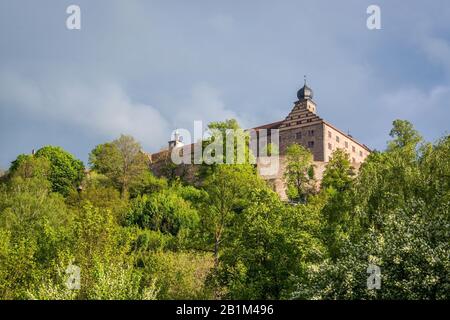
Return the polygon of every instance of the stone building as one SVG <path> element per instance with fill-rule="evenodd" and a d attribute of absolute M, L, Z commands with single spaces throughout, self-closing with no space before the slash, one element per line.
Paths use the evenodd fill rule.
<path fill-rule="evenodd" d="M 282 120 L 252 128 L 256 134 L 256 138 L 259 139 L 258 133 L 263 129 L 267 129 L 267 138 L 270 142 L 270 129 L 279 129 L 279 144 L 280 164 L 277 173 L 263 177 L 269 180 L 279 195 L 284 199 L 286 198 L 284 181 L 283 176 L 285 165 L 285 153 L 288 146 L 294 143 L 298 143 L 309 149 L 313 155 L 315 170 L 316 180 L 320 182 L 324 170 L 334 150 L 340 148 L 346 151 L 349 155 L 350 160 L 353 166 L 357 169 L 370 153 L 370 149 L 365 145 L 359 142 L 349 134 L 345 133 L 330 123 L 321 118 L 317 113 L 317 106 L 313 99 L 313 90 L 307 86 L 305 81 L 304 85 L 297 93 L 297 99 L 290 113 Z M 162 174 L 161 169 L 162 163 L 167 163 L 167 159 L 170 158 L 170 149 L 177 145 L 179 136 L 175 135 L 175 138 L 169 142 L 169 149 L 160 152 L 152 155 L 151 159 L 153 172 L 158 175 Z M 264 158 L 257 149 L 257 165 L 259 166 L 264 162 Z M 183 146 L 185 152 L 192 152 L 193 145 Z M 186 167 L 183 167 L 183 172 L 186 173 Z M 194 167 L 187 171 L 195 170 Z"/>
<path fill-rule="evenodd" d="M 330 123 L 318 116 L 317 111 L 317 106 L 313 99 L 313 90 L 307 86 L 305 81 L 304 85 L 297 93 L 297 99 L 290 113 L 283 120 L 252 128 L 257 131 L 261 129 L 279 129 L 279 135 L 280 168 L 276 174 L 265 178 L 271 180 L 274 187 L 281 197 L 285 199 L 285 186 L 283 176 L 285 165 L 285 152 L 288 146 L 294 143 L 298 143 L 309 149 L 313 155 L 316 179 L 319 183 L 322 178 L 323 172 L 334 151 L 339 148 L 345 150 L 349 155 L 350 161 L 355 169 L 359 169 L 360 165 L 370 153 L 370 149 L 365 145 L 359 142 L 349 134 L 345 133 Z"/>

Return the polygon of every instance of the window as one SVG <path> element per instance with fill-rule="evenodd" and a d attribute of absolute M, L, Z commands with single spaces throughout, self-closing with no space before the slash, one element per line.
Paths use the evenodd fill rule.
<path fill-rule="evenodd" d="M 352 152 L 356 152 L 355 147 L 356 146 L 352 146 Z"/>
<path fill-rule="evenodd" d="M 355 158 L 352 158 L 352 162 L 355 163 L 356 162 Z"/>
<path fill-rule="evenodd" d="M 336 136 L 336 142 L 340 143 L 339 142 L 340 140 L 339 136 Z"/>
<path fill-rule="evenodd" d="M 328 149 L 331 150 L 332 150 L 332 144 L 330 143 L 328 143 Z"/>
<path fill-rule="evenodd" d="M 331 131 L 328 131 L 328 137 L 331 138 L 332 136 Z"/>
<path fill-rule="evenodd" d="M 308 135 L 310 136 L 314 136 L 314 130 L 308 130 Z"/>
<path fill-rule="evenodd" d="M 314 146 L 314 141 L 308 141 L 308 146 L 309 148 L 313 148 Z"/>
<path fill-rule="evenodd" d="M 348 148 L 348 143 L 349 142 L 345 141 L 345 148 Z"/>
<path fill-rule="evenodd" d="M 301 139 L 302 137 L 302 133 L 301 132 L 297 132 L 296 135 L 296 139 Z"/>
<path fill-rule="evenodd" d="M 360 157 L 363 157 L 363 152 L 361 150 L 359 153 Z"/>
<path fill-rule="evenodd" d="M 312 122 L 312 119 L 307 119 L 308 124 L 310 122 Z"/>

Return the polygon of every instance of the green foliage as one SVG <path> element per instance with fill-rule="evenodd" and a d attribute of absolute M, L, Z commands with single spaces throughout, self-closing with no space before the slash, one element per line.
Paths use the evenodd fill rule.
<path fill-rule="evenodd" d="M 190 204 L 177 194 L 170 190 L 165 190 L 148 196 L 144 195 L 132 200 L 131 208 L 126 218 L 127 225 L 137 225 L 142 228 L 148 228 L 152 230 L 156 230 L 176 236 L 183 229 L 194 229 L 199 222 L 198 213 Z"/>
<path fill-rule="evenodd" d="M 168 185 L 167 180 L 163 178 L 158 178 L 153 175 L 150 171 L 145 171 L 140 175 L 139 175 L 130 187 L 130 198 L 134 198 L 142 194 L 150 194 L 161 191 L 167 189 Z"/>
<path fill-rule="evenodd" d="M 286 153 L 286 166 L 284 176 L 287 186 L 287 194 L 290 200 L 305 202 L 308 195 L 314 192 L 315 185 L 314 174 L 313 157 L 309 150 L 302 146 L 294 143 L 287 148 Z"/>
<path fill-rule="evenodd" d="M 72 207 L 80 209 L 86 204 L 89 203 L 98 208 L 111 210 L 117 222 L 122 222 L 128 210 L 129 203 L 121 197 L 119 191 L 113 187 L 110 179 L 103 175 L 99 174 L 94 171 L 90 171 L 86 176 L 81 185 L 82 189 L 77 191 L 73 191 L 66 199 L 66 203 Z"/>
<path fill-rule="evenodd" d="M 328 247 L 329 252 L 332 258 L 335 258 L 341 247 L 343 242 L 347 240 L 352 231 L 355 226 L 352 203 L 350 202 L 351 196 L 349 193 L 355 175 L 349 159 L 349 155 L 342 149 L 336 149 L 333 153 L 331 158 L 323 174 L 322 184 L 322 192 L 326 198 L 326 203 L 322 210 L 322 214 L 323 218 L 326 223 L 323 228 L 322 233 L 322 238 Z"/>
<path fill-rule="evenodd" d="M 204 182 L 204 187 L 207 194 L 201 217 L 203 222 L 202 227 L 202 232 L 205 237 L 205 243 L 211 243 L 213 249 L 215 260 L 215 269 L 219 264 L 219 253 L 222 242 L 226 241 L 228 230 L 233 224 L 234 217 L 241 212 L 248 204 L 251 189 L 264 183 L 256 176 L 252 167 L 244 164 L 245 165 L 219 165 L 216 169 Z"/>
<path fill-rule="evenodd" d="M 422 138 L 418 132 L 416 131 L 411 123 L 405 120 L 394 120 L 393 123 L 393 127 L 389 134 L 393 139 L 393 140 L 389 142 L 388 146 L 388 150 L 403 149 L 404 153 L 409 152 L 413 152 L 418 143 L 422 141 Z"/>
<path fill-rule="evenodd" d="M 143 181 L 144 183 L 148 181 L 148 177 L 145 176 L 148 169 L 148 160 L 145 154 L 141 152 L 141 147 L 139 143 L 135 141 L 133 137 L 122 135 L 119 138 L 109 143 L 102 144 L 95 147 L 92 151 L 89 157 L 89 162 L 93 170 L 105 175 L 110 178 L 114 185 L 120 192 L 123 198 L 128 197 L 128 192 L 131 187 L 139 189 L 140 187 L 135 185 Z"/>
<path fill-rule="evenodd" d="M 22 154 L 17 157 L 12 163 L 10 169 L 10 176 L 14 177 L 18 176 L 24 178 L 32 178 L 34 177 L 47 179 L 48 181 L 50 174 L 50 162 L 48 159 L 35 157 L 32 155 L 26 155 Z"/>
<path fill-rule="evenodd" d="M 329 162 L 328 163 L 324 172 L 321 184 L 323 189 L 332 188 L 339 192 L 346 190 L 348 190 L 355 174 L 350 162 L 348 153 L 341 149 L 336 149 L 333 153 Z"/>
<path fill-rule="evenodd" d="M 0 299 L 7 299 L 348 299 L 448 299 L 450 290 L 450 136 L 443 137 L 434 144 L 423 142 L 409 122 L 396 120 L 387 151 L 371 153 L 354 177 L 347 155 L 339 150 L 335 152 L 324 173 L 321 191 L 316 193 L 311 153 L 297 144 L 288 148 L 286 179 L 293 202 L 282 202 L 250 164 L 217 165 L 204 171 L 204 177 L 194 185 L 183 185 L 179 179 L 167 180 L 154 177 L 147 169 L 144 155 L 133 138 L 124 136 L 113 142 L 97 146 L 91 153 L 92 170 L 84 176 L 81 163 L 59 148 L 45 147 L 33 156 L 21 155 L 13 162 L 9 173 L 0 180 Z M 368 264 L 377 264 L 381 269 L 381 290 L 367 289 Z M 68 278 L 66 270 L 69 265 L 76 265 L 81 269 L 80 290 L 71 290 L 66 285 Z M 210 124 L 219 130 L 238 127 L 236 122 Z"/>
<path fill-rule="evenodd" d="M 203 253 L 187 252 L 166 252 L 158 251 L 142 260 L 143 268 L 146 274 L 152 276 L 158 289 L 156 298 L 164 300 L 181 299 L 213 299 L 212 289 L 207 286 L 206 280 L 213 265 L 213 260 L 211 255 Z"/>
<path fill-rule="evenodd" d="M 211 122 L 208 126 L 211 136 L 203 141 L 202 145 L 203 155 L 203 163 L 200 167 L 199 175 L 201 178 L 205 178 L 213 172 L 220 164 L 245 164 L 254 163 L 254 155 L 250 152 L 249 147 L 250 137 L 248 133 L 243 130 L 235 119 L 230 119 L 223 122 Z"/>
<path fill-rule="evenodd" d="M 13 175 L 18 175 L 24 178 L 30 178 L 36 176 L 46 177 L 51 183 L 53 191 L 61 194 L 67 196 L 72 190 L 76 188 L 83 178 L 84 172 L 84 166 L 82 162 L 60 147 L 50 146 L 45 146 L 37 151 L 35 155 L 19 155 L 16 160 L 13 161 L 9 171 Z"/>
<path fill-rule="evenodd" d="M 305 261 L 312 257 L 312 252 L 318 249 L 316 241 L 306 232 L 309 228 L 296 212 L 300 207 L 294 209 L 286 206 L 279 200 L 278 196 L 267 188 L 254 189 L 251 198 L 251 203 L 237 219 L 235 227 L 231 233 L 232 242 L 224 249 L 220 260 L 221 266 L 218 273 L 221 282 L 225 288 L 224 297 L 234 299 L 280 299 L 285 292 L 289 292 L 292 283 L 291 276 L 300 275 L 305 267 Z"/>
<path fill-rule="evenodd" d="M 430 221 L 425 202 L 410 202 L 404 210 L 392 212 L 387 216 L 383 233 L 372 228 L 356 241 L 349 241 L 344 245 L 337 261 L 325 260 L 321 263 L 310 266 L 307 280 L 303 279 L 293 297 L 312 299 L 448 299 L 448 294 L 450 287 L 450 263 L 449 259 L 450 251 L 449 245 L 450 237 L 448 230 L 449 221 L 448 212 L 448 202 L 434 214 L 437 218 Z M 366 284 L 368 275 L 366 271 L 370 263 L 378 265 L 381 269 L 381 290 L 368 290 Z"/>
<path fill-rule="evenodd" d="M 48 273 L 54 266 L 54 260 L 65 247 L 70 245 L 69 229 L 73 216 L 66 209 L 61 195 L 54 193 L 49 194 L 50 183 L 40 178 L 32 178 L 24 179 L 16 176 L 0 193 L 0 249 L 2 257 L 0 261 L 0 297 L 7 299 L 20 299 L 25 297 L 27 290 L 31 284 L 38 282 L 41 276 Z"/>
<path fill-rule="evenodd" d="M 82 162 L 66 151 L 59 147 L 49 146 L 45 146 L 37 151 L 35 155 L 38 158 L 46 158 L 50 163 L 50 173 L 49 180 L 52 184 L 52 189 L 54 192 L 58 192 L 65 196 L 81 182 L 84 174 L 84 166 Z"/>
<path fill-rule="evenodd" d="M 346 194 L 346 204 L 335 208 L 337 214 L 349 213 L 351 218 L 345 225 L 355 225 L 353 229 L 348 227 L 339 247 L 332 252 L 332 259 L 327 259 L 320 263 L 311 265 L 308 274 L 308 280 L 299 282 L 298 290 L 292 295 L 301 298 L 338 299 L 447 299 L 450 286 L 449 276 L 450 252 L 450 191 L 449 187 L 450 167 L 450 145 L 448 136 L 443 138 L 434 145 L 427 144 L 419 148 L 420 137 L 409 123 L 404 121 L 394 121 L 393 138 L 387 151 L 382 153 L 378 152 L 371 154 L 363 165 L 353 187 Z M 366 272 L 369 263 L 377 264 L 381 269 L 381 290 L 368 290 L 365 281 L 368 276 Z"/>

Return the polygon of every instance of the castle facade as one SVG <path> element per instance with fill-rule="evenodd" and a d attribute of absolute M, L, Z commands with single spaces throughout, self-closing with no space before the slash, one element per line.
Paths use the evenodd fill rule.
<path fill-rule="evenodd" d="M 359 142 L 349 134 L 342 131 L 330 123 L 318 116 L 316 103 L 313 100 L 313 90 L 307 86 L 305 81 L 304 85 L 297 93 L 297 99 L 290 113 L 282 120 L 252 128 L 257 133 L 255 137 L 259 138 L 258 132 L 263 129 L 267 130 L 267 140 L 270 141 L 270 129 L 278 129 L 279 139 L 279 167 L 276 173 L 263 178 L 269 180 L 275 191 L 279 194 L 281 198 L 286 199 L 286 188 L 283 177 L 285 165 L 285 153 L 288 146 L 294 143 L 299 144 L 310 150 L 313 156 L 315 168 L 315 178 L 319 183 L 322 178 L 323 172 L 334 151 L 339 148 L 347 152 L 350 160 L 354 168 L 358 169 L 361 164 L 371 152 L 367 146 Z M 170 159 L 170 150 L 175 147 L 180 143 L 177 136 L 173 140 L 169 141 L 169 149 L 150 155 L 152 171 L 158 176 L 165 175 L 163 167 Z M 193 168 L 188 168 L 184 167 L 179 169 L 177 174 L 192 174 Z M 257 165 L 261 164 L 262 156 L 257 151 Z M 191 146 L 184 146 L 185 150 L 193 151 Z"/>

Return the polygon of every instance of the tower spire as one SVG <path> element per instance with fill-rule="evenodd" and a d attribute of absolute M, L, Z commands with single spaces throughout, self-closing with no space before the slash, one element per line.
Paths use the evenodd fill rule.
<path fill-rule="evenodd" d="M 310 99 L 314 98 L 313 97 L 313 93 L 312 89 L 307 86 L 307 77 L 308 76 L 304 75 L 304 86 L 297 92 L 297 96 L 299 100 Z"/>

